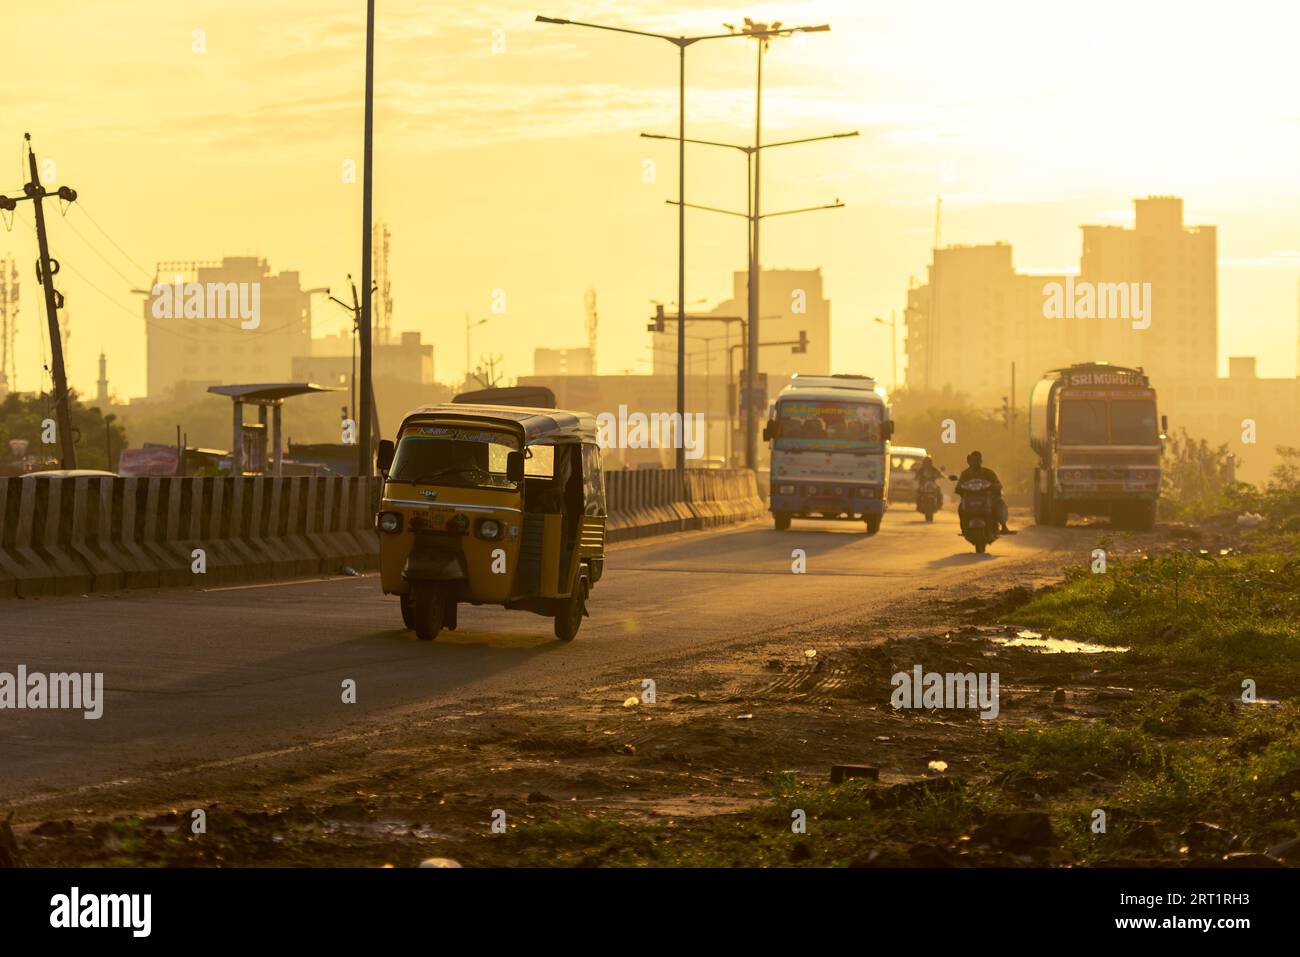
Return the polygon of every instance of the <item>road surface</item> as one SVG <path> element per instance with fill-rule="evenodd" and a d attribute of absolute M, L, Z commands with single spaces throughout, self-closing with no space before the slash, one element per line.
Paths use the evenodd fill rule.
<path fill-rule="evenodd" d="M 590 615 L 573 643 L 556 642 L 549 618 L 486 607 L 461 607 L 459 630 L 424 644 L 402 628 L 397 601 L 381 595 L 376 576 L 209 589 L 176 589 L 0 602 L 0 672 L 104 672 L 104 714 L 89 721 L 78 711 L 0 710 L 0 804 L 22 804 L 61 793 L 66 795 L 221 762 L 264 757 L 334 736 L 356 734 L 399 709 L 455 705 L 491 708 L 493 701 L 556 697 L 600 684 L 609 675 L 747 642 L 851 620 L 902 601 L 919 588 L 980 575 L 1001 588 L 1015 567 L 1059 550 L 1062 564 L 1087 557 L 1080 530 L 1027 527 L 980 557 L 957 534 L 954 514 L 943 511 L 931 526 L 905 505 L 889 513 L 878 536 L 868 537 L 858 523 L 796 522 L 791 530 L 777 533 L 766 520 L 710 532 L 687 533 L 611 546 L 607 573 L 591 595 Z M 356 681 L 357 703 L 342 703 L 344 679 Z M 791 572 L 794 549 L 806 553 L 806 573 Z"/>

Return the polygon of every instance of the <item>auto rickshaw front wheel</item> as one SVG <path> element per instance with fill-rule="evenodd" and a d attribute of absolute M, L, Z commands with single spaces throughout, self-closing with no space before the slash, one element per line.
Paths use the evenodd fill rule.
<path fill-rule="evenodd" d="M 411 605 L 411 626 L 415 631 L 418 639 L 424 641 L 433 641 L 443 627 L 447 604 L 447 593 L 445 587 L 439 583 L 425 582 L 413 582 L 410 587 L 412 596 Z"/>
<path fill-rule="evenodd" d="M 554 632 L 557 638 L 562 641 L 571 641 L 576 635 L 581 625 L 585 610 L 586 581 L 581 579 L 576 583 L 573 593 L 570 598 L 564 601 L 554 618 Z"/>

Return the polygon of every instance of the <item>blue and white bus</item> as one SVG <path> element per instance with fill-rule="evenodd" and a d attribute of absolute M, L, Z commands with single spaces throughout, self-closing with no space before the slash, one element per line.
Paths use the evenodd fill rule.
<path fill-rule="evenodd" d="M 793 518 L 864 521 L 869 534 L 879 531 L 888 492 L 890 439 L 893 433 L 893 423 L 884 390 L 871 377 L 858 375 L 795 376 L 773 401 L 762 437 L 771 443 L 770 506 L 776 530 L 788 529 Z"/>

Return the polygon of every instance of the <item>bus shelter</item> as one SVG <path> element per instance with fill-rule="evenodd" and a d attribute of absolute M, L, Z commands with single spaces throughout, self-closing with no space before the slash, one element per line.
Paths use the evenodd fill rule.
<path fill-rule="evenodd" d="M 330 387 L 307 383 L 263 383 L 210 386 L 207 392 L 230 397 L 233 403 L 231 457 L 231 474 L 238 476 L 248 474 L 269 474 L 277 477 L 282 474 L 283 456 L 281 410 L 286 399 L 302 395 L 335 391 L 346 391 L 344 387 Z M 259 410 L 257 423 L 244 423 L 244 405 L 254 405 Z M 271 459 L 268 470 L 267 448 L 268 409 L 270 420 L 270 437 Z"/>

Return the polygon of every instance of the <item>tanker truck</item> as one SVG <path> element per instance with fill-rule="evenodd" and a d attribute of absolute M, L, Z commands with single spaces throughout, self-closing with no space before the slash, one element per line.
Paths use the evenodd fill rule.
<path fill-rule="evenodd" d="M 1154 526 L 1161 481 L 1160 462 L 1168 420 L 1157 416 L 1156 394 L 1142 368 L 1117 367 L 1105 362 L 1089 362 L 1047 372 L 1031 391 L 1029 415 L 1030 445 L 1039 458 L 1034 472 L 1033 505 L 1037 524 L 1064 526 L 1071 514 L 1109 517 L 1114 525 L 1145 530 Z"/>

